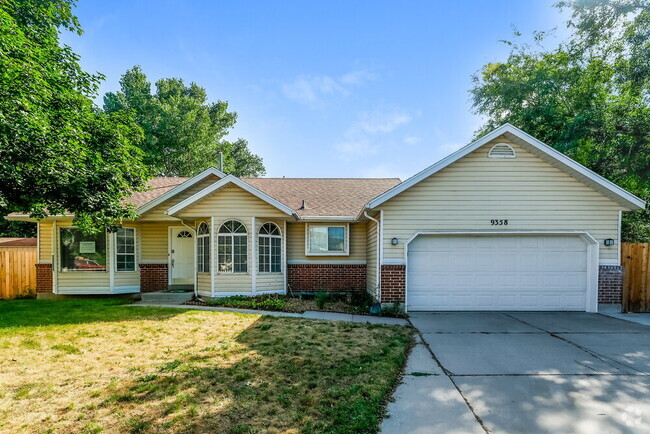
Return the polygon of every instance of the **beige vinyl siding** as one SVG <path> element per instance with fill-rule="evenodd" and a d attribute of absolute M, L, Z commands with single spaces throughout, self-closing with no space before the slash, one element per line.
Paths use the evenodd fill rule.
<path fill-rule="evenodd" d="M 236 185 L 231 184 L 216 191 L 194 204 L 177 213 L 176 216 L 181 217 L 231 216 L 236 216 L 240 218 L 257 217 L 289 217 L 288 215 Z"/>
<path fill-rule="evenodd" d="M 603 240 L 607 238 L 618 239 L 618 216 L 621 206 L 515 144 L 500 138 L 485 145 L 391 199 L 379 207 L 384 210 L 384 261 L 396 263 L 404 260 L 404 243 L 418 231 L 559 231 L 582 230 L 587 231 L 600 243 L 600 260 L 617 260 L 619 245 L 604 247 Z M 496 142 L 507 142 L 513 147 L 517 155 L 515 159 L 486 158 L 488 151 Z M 508 226 L 494 226 L 490 224 L 490 219 L 508 219 Z M 392 237 L 397 237 L 400 243 L 396 246 L 390 245 Z"/>
<path fill-rule="evenodd" d="M 211 296 L 211 277 L 210 273 L 198 273 L 198 279 L 197 277 L 198 285 L 198 291 L 200 295 Z"/>
<path fill-rule="evenodd" d="M 275 291 L 284 291 L 284 279 L 282 273 L 258 273 L 257 277 L 256 286 L 256 292 Z"/>
<path fill-rule="evenodd" d="M 39 263 L 52 264 L 52 247 L 53 225 L 52 221 L 41 221 L 38 225 L 38 232 L 37 236 L 38 238 L 39 258 Z"/>
<path fill-rule="evenodd" d="M 377 289 L 378 285 L 377 278 L 377 259 L 378 255 L 377 246 L 377 224 L 373 221 L 369 221 L 366 226 L 366 254 L 367 264 L 366 268 L 367 272 L 366 282 L 367 284 L 366 288 L 369 293 L 373 294 L 377 294 Z"/>
<path fill-rule="evenodd" d="M 305 239 L 306 223 L 287 223 L 287 255 L 288 263 L 343 263 L 347 262 L 351 263 L 362 264 L 366 264 L 366 223 L 354 223 L 349 225 L 349 255 L 345 256 L 305 256 Z M 324 225 L 340 225 L 341 223 L 331 222 L 333 223 L 322 223 Z M 312 225 L 321 224 L 321 223 L 307 223 Z"/>
<path fill-rule="evenodd" d="M 148 211 L 144 213 L 139 217 L 139 221 L 163 220 L 170 221 L 174 221 L 175 219 L 165 214 L 165 213 L 170 207 L 195 194 L 219 180 L 219 178 L 211 174 L 210 176 L 176 195 L 172 198 L 165 201 Z"/>
<path fill-rule="evenodd" d="M 141 263 L 149 264 L 160 263 L 168 263 L 168 248 L 169 226 L 179 226 L 180 222 L 143 222 L 140 226 L 139 234 L 141 239 Z"/>

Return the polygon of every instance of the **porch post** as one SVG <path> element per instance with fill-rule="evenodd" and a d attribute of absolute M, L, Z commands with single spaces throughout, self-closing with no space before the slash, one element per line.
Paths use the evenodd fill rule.
<path fill-rule="evenodd" d="M 284 292 L 286 295 L 288 291 L 287 282 L 287 261 L 286 250 L 287 228 L 287 224 L 286 219 L 283 223 L 282 244 L 282 249 L 281 256 L 282 264 L 283 280 Z"/>
<path fill-rule="evenodd" d="M 256 242 L 257 238 L 256 233 L 257 233 L 256 228 L 256 218 L 252 216 L 252 256 L 251 260 L 252 268 L 252 291 L 254 295 L 256 292 L 256 283 L 257 267 Z"/>
<path fill-rule="evenodd" d="M 210 268 L 210 275 L 211 281 L 210 288 L 211 296 L 214 297 L 215 293 L 215 271 L 216 265 L 214 260 L 215 256 L 214 252 L 216 243 L 215 234 L 215 217 L 211 215 L 210 220 L 210 248 L 209 252 Z"/>

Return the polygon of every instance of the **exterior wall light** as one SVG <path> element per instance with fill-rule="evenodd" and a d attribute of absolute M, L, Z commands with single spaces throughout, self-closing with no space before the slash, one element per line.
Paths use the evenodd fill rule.
<path fill-rule="evenodd" d="M 615 240 L 610 238 L 604 240 L 604 245 L 607 246 L 613 246 L 615 244 Z"/>
<path fill-rule="evenodd" d="M 397 245 L 398 243 L 398 238 L 392 238 L 391 240 L 391 244 L 393 245 Z"/>

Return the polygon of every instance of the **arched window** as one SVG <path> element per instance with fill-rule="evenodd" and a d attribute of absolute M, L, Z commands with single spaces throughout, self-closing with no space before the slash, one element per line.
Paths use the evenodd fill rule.
<path fill-rule="evenodd" d="M 259 273 L 274 273 L 281 272 L 281 231 L 275 223 L 267 222 L 260 227 L 259 234 L 258 250 L 259 266 Z"/>
<path fill-rule="evenodd" d="M 197 266 L 198 272 L 206 273 L 210 272 L 210 238 L 209 227 L 206 222 L 201 222 L 198 228 L 197 233 Z"/>
<path fill-rule="evenodd" d="M 221 225 L 218 232 L 218 271 L 222 273 L 247 273 L 247 232 L 245 227 L 241 222 L 234 220 L 230 220 Z"/>

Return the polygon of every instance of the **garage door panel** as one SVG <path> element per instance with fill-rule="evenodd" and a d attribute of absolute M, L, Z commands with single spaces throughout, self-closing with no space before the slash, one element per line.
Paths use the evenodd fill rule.
<path fill-rule="evenodd" d="M 455 235 L 451 236 L 421 236 L 410 243 L 408 254 L 408 275 L 407 302 L 409 310 L 585 310 L 587 279 L 587 244 L 576 236 L 526 235 L 507 235 L 489 236 Z"/>

